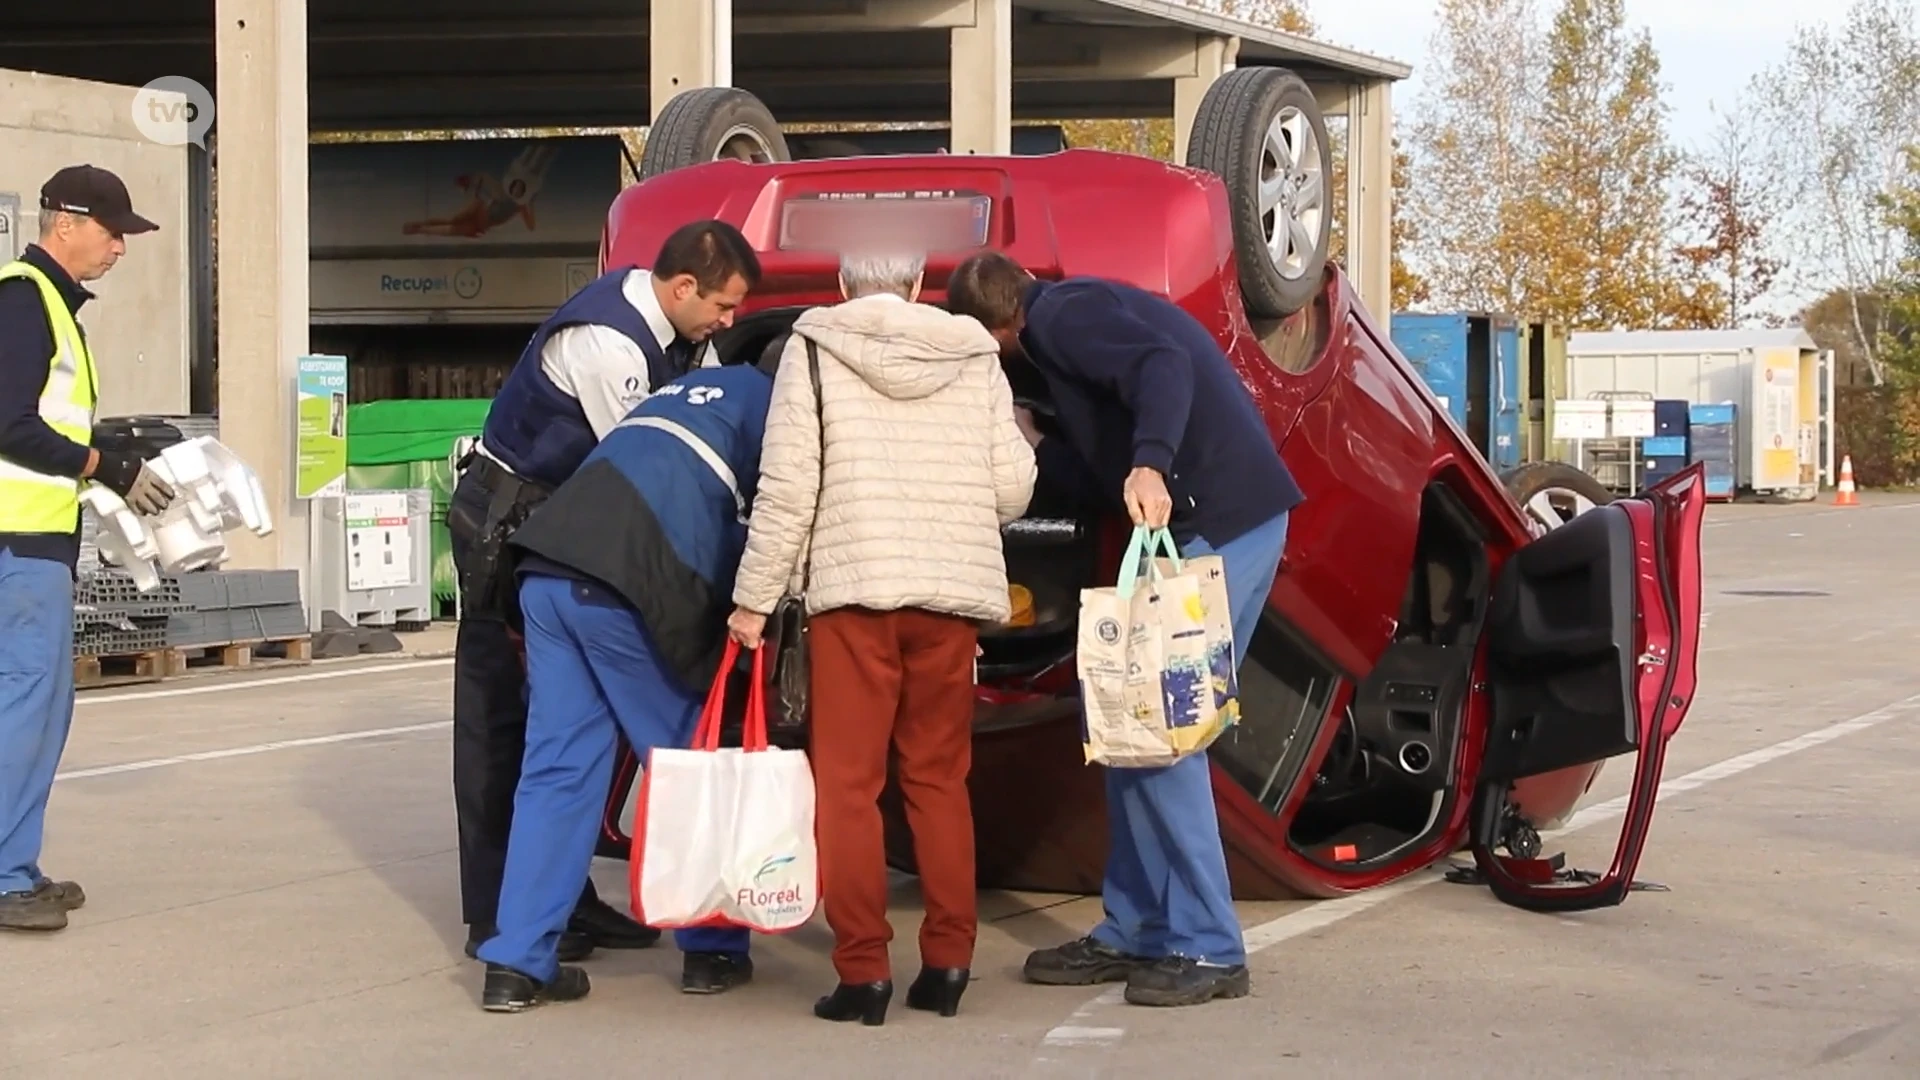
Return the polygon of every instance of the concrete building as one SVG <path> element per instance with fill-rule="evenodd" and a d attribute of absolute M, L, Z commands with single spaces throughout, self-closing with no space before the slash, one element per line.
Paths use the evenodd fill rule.
<path fill-rule="evenodd" d="M 126 257 L 104 277 L 88 286 L 100 298 L 83 309 L 82 320 L 101 375 L 101 414 L 184 413 L 189 405 L 190 282 L 183 270 L 189 262 L 189 167 L 187 149 L 148 141 L 131 122 L 135 87 L 108 85 L 55 76 L 0 70 L 0 217 L 0 262 L 10 261 L 39 234 L 39 188 L 57 169 L 82 162 L 114 171 L 128 184 L 138 210 L 162 226 L 161 230 L 129 239 Z"/>
<path fill-rule="evenodd" d="M 1173 116 L 1181 149 L 1206 86 L 1233 64 L 1290 66 L 1313 84 L 1325 113 L 1349 116 L 1348 268 L 1373 310 L 1389 311 L 1391 82 L 1410 74 L 1407 66 L 1158 0 L 623 0 L 420 0 L 403 6 L 352 0 L 215 0 L 151 0 L 106 0 L 79 13 L 41 7 L 13 17 L 0 44 L 0 67 L 44 71 L 136 87 L 164 75 L 185 75 L 215 90 L 219 249 L 217 371 L 222 438 L 257 469 L 283 524 L 271 538 L 234 537 L 234 568 L 308 565 L 307 509 L 292 498 L 293 370 L 309 336 L 308 139 L 311 130 L 637 125 L 656 114 L 676 91 L 733 84 L 755 92 L 781 122 L 947 120 L 956 152 L 1005 153 L 1014 118 Z"/>

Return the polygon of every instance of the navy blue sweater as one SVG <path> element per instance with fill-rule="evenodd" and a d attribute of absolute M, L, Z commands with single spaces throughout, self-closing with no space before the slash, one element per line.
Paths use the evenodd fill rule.
<path fill-rule="evenodd" d="M 1044 438 L 1037 452 L 1040 469 L 1053 482 L 1085 490 L 1111 505 L 1124 506 L 1122 491 L 1127 473 L 1144 465 L 1162 473 L 1174 502 L 1172 531 L 1182 545 L 1200 536 L 1216 548 L 1290 510 L 1304 500 L 1251 396 L 1212 334 L 1197 319 L 1169 300 L 1131 285 L 1079 276 L 1058 282 L 1035 282 L 1024 295 L 1025 325 L 1020 337 L 1025 351 L 1048 384 L 1064 439 Z"/>
<path fill-rule="evenodd" d="M 79 477 L 89 461 L 89 449 L 64 437 L 47 425 L 39 414 L 39 399 L 47 383 L 55 347 L 53 333 L 37 287 L 28 279 L 11 279 L 0 284 L 0 459 L 48 475 Z M 44 558 L 75 566 L 79 550 L 79 531 L 55 534 L 0 533 L 0 547 L 21 558 Z M 75 315 L 92 295 L 38 245 L 29 244 L 20 258 L 48 275 Z"/>

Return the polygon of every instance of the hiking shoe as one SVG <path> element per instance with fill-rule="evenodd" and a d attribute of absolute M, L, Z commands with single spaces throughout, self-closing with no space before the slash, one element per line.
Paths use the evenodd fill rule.
<path fill-rule="evenodd" d="M 1029 981 L 1051 985 L 1089 985 L 1127 979 L 1133 970 L 1151 962 L 1143 958 L 1129 955 L 1087 936 L 1053 948 L 1037 950 L 1027 958 L 1022 972 Z"/>
<path fill-rule="evenodd" d="M 1131 1004 L 1147 1006 L 1181 1006 L 1202 1004 L 1217 998 L 1240 998 L 1250 994 L 1250 972 L 1244 964 L 1229 966 L 1205 964 L 1185 957 L 1172 956 L 1135 969 L 1128 977 L 1124 1000 Z"/>
<path fill-rule="evenodd" d="M 518 1012 L 544 1004 L 579 1000 L 589 994 L 590 982 L 585 972 L 578 967 L 560 966 L 551 982 L 542 983 L 528 975 L 500 965 L 489 963 L 486 968 L 481 1007 L 488 1012 Z"/>
<path fill-rule="evenodd" d="M 0 893 L 0 930 L 44 932 L 65 929 L 68 924 L 67 909 L 49 892 L 35 889 Z"/>
<path fill-rule="evenodd" d="M 34 893 L 51 896 L 54 902 L 64 910 L 73 911 L 84 907 L 87 898 L 80 885 L 72 881 L 54 881 L 48 878 L 42 877 L 36 883 Z"/>

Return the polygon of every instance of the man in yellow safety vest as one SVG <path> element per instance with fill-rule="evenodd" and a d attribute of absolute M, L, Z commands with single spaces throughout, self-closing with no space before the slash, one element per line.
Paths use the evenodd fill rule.
<path fill-rule="evenodd" d="M 58 171 L 41 189 L 39 239 L 16 260 L 0 268 L 0 930 L 59 930 L 86 898 L 77 884 L 47 878 L 38 867 L 46 806 L 71 721 L 73 702 L 72 628 L 73 580 L 79 552 L 80 486 L 91 479 L 116 491 L 136 512 L 155 515 L 166 508 L 175 493 L 136 456 L 94 449 L 91 434 L 98 393 L 97 373 L 75 313 L 91 295 L 80 283 L 100 278 L 126 252 L 124 237 L 158 227 L 134 211 L 124 182 L 107 170 L 81 164 Z"/>

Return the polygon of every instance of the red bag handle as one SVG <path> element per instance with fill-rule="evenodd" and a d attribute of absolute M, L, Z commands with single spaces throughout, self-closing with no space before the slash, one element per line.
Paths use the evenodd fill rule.
<path fill-rule="evenodd" d="M 724 711 L 726 682 L 738 658 L 739 644 L 729 637 L 715 678 L 711 687 L 693 737 L 691 749 L 713 751 L 719 750 L 721 724 Z M 768 740 L 764 696 L 764 649 L 754 649 L 743 727 L 743 749 L 750 751 L 767 750 Z"/>

